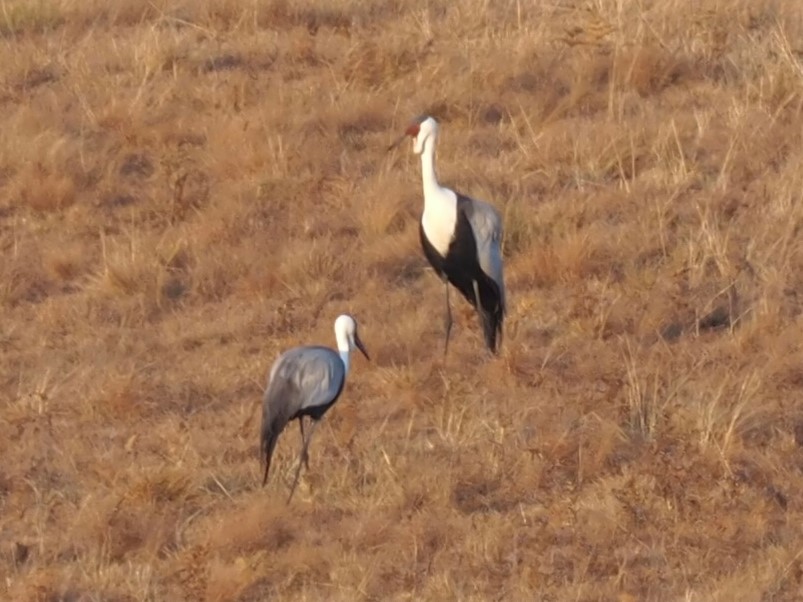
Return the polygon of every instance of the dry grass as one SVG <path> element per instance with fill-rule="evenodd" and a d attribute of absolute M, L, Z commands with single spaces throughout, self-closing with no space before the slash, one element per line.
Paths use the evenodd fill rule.
<path fill-rule="evenodd" d="M 145 1 L 0 0 L 0 455 L 0 597 L 11 600 L 620 600 L 799 600 L 803 595 L 803 346 L 803 9 L 796 0 L 547 3 L 497 2 Z M 484 356 L 475 319 L 460 301 L 451 357 L 440 358 L 442 289 L 418 250 L 419 168 L 410 152 L 383 153 L 408 118 L 424 110 L 441 118 L 440 177 L 460 190 L 492 200 L 505 215 L 510 312 L 503 352 L 493 361 Z M 304 342 L 332 342 L 332 319 L 343 310 L 357 314 L 374 362 L 357 361 L 345 395 L 315 435 L 310 464 L 291 507 L 284 504 L 299 441 L 296 428 L 283 436 L 269 487 L 259 488 L 256 408 L 268 368 L 279 350 Z"/>

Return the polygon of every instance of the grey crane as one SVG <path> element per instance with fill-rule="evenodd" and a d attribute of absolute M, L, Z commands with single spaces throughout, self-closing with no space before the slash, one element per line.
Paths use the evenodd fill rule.
<path fill-rule="evenodd" d="M 322 346 L 301 346 L 290 349 L 278 357 L 271 369 L 268 384 L 263 397 L 263 411 L 261 431 L 261 455 L 265 462 L 263 487 L 267 482 L 272 456 L 279 436 L 287 424 L 295 418 L 299 421 L 302 443 L 297 469 L 288 499 L 288 504 L 294 493 L 300 474 L 302 462 L 308 468 L 308 447 L 315 428 L 324 415 L 338 399 L 344 387 L 350 364 L 351 351 L 356 347 L 370 360 L 367 352 L 358 334 L 356 320 L 348 314 L 342 314 L 335 320 L 334 327 L 338 351 Z M 308 415 L 311 419 L 311 425 L 305 434 L 304 419 Z"/>
<path fill-rule="evenodd" d="M 444 356 L 447 352 L 452 324 L 449 294 L 450 282 L 477 311 L 483 330 L 486 345 L 493 354 L 501 341 L 506 308 L 506 298 L 501 247 L 503 233 L 502 220 L 497 210 L 486 202 L 468 197 L 440 185 L 436 176 L 434 162 L 435 149 L 439 128 L 437 121 L 433 117 L 424 115 L 413 120 L 404 133 L 388 150 L 395 148 L 408 136 L 413 139 L 413 151 L 421 156 L 424 205 L 419 232 L 424 254 L 435 271 L 445 283 L 446 297 Z"/>

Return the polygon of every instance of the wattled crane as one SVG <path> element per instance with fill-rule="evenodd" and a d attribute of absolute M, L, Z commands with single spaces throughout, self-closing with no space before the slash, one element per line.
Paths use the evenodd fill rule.
<path fill-rule="evenodd" d="M 420 238 L 425 256 L 433 268 L 445 283 L 446 301 L 444 354 L 447 354 L 452 322 L 449 295 L 450 282 L 477 311 L 483 330 L 486 345 L 491 352 L 495 353 L 501 341 L 506 305 L 501 246 L 503 231 L 501 218 L 497 210 L 486 202 L 468 197 L 440 185 L 436 177 L 434 159 L 439 126 L 434 118 L 424 115 L 415 119 L 400 138 L 389 149 L 394 148 L 409 135 L 413 140 L 413 151 L 421 157 L 424 204 L 420 225 Z"/>

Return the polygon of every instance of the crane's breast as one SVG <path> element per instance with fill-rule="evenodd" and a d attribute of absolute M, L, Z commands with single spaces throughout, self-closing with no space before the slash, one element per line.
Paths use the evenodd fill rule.
<path fill-rule="evenodd" d="M 455 233 L 457 224 L 457 207 L 456 196 L 452 191 L 444 190 L 435 192 L 425 196 L 425 206 L 421 221 L 424 234 L 431 245 L 441 256 L 445 257 Z"/>

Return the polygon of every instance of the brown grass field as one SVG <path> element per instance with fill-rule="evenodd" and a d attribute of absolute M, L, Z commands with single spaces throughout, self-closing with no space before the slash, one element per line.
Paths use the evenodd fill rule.
<path fill-rule="evenodd" d="M 796 0 L 390 1 L 368 0 L 0 0 L 0 599 L 14 601 L 496 600 L 701 602 L 803 600 L 803 5 Z M 422 111 L 442 120 L 438 160 L 441 182 L 494 203 L 504 217 L 509 314 L 501 353 L 489 358 L 469 305 L 453 294 L 456 322 L 449 358 L 442 358 L 443 289 L 419 249 L 420 166 L 408 143 L 390 154 L 384 149 Z M 281 438 L 270 481 L 263 490 L 258 452 L 259 408 L 268 370 L 280 350 L 302 343 L 333 344 L 332 320 L 344 310 L 356 315 L 373 362 L 356 355 L 345 393 L 317 430 L 295 499 L 285 504 L 301 439 L 294 423 Z"/>

